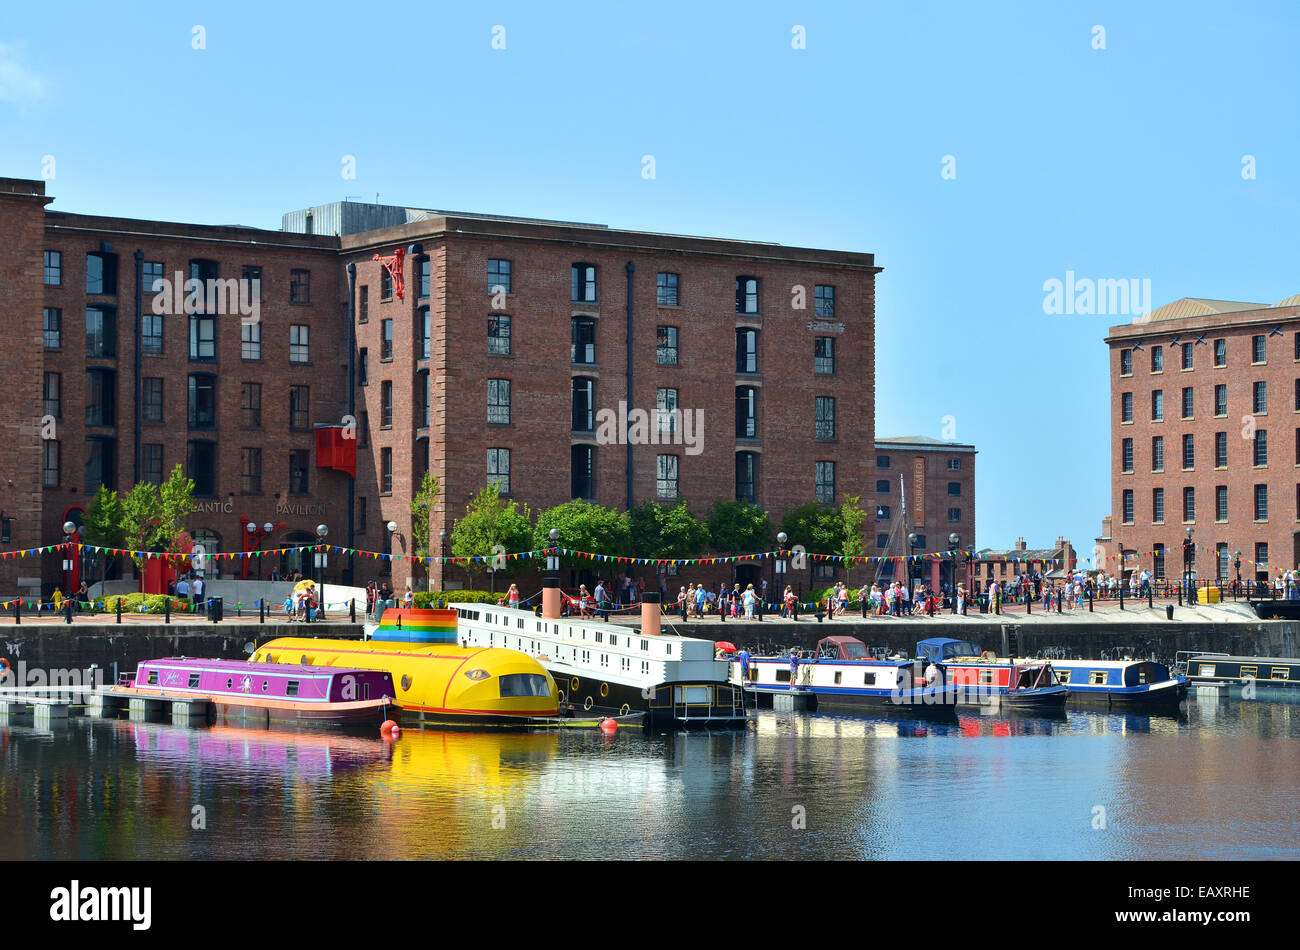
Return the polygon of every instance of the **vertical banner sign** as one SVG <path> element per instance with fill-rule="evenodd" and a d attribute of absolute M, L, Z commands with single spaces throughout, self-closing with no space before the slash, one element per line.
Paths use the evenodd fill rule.
<path fill-rule="evenodd" d="M 924 505 L 925 497 L 925 458 L 915 456 L 913 468 L 913 527 L 923 527 L 925 523 Z"/>

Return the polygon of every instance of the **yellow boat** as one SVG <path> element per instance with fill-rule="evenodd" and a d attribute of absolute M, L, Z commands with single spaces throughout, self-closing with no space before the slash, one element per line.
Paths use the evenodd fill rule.
<path fill-rule="evenodd" d="M 533 719 L 555 717 L 558 712 L 557 687 L 545 668 L 536 660 L 520 652 L 498 648 L 466 648 L 443 643 L 409 643 L 371 640 L 363 641 L 302 638 L 277 638 L 259 647 L 251 657 L 253 662 L 283 663 L 382 670 L 390 673 L 396 686 L 396 703 L 403 711 L 403 720 L 457 724 L 527 726 Z"/>

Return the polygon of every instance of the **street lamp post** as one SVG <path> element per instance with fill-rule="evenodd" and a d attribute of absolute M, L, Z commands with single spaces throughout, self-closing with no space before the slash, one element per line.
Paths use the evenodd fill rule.
<path fill-rule="evenodd" d="M 778 533 L 776 537 L 778 548 L 773 570 L 773 597 L 780 600 L 782 612 L 784 608 L 784 581 L 788 565 L 786 559 L 788 535 L 783 531 Z"/>
<path fill-rule="evenodd" d="M 914 532 L 908 535 L 909 548 L 911 553 L 907 566 L 907 587 L 908 605 L 912 607 L 912 598 L 915 593 L 915 587 L 913 583 L 913 570 L 917 547 L 918 537 Z"/>
<path fill-rule="evenodd" d="M 1184 589 L 1187 594 L 1187 603 L 1191 604 L 1194 599 L 1192 587 L 1192 577 L 1194 558 L 1193 528 L 1189 527 L 1186 530 L 1186 537 L 1183 543 L 1184 555 Z"/>
<path fill-rule="evenodd" d="M 75 523 L 68 521 L 63 524 L 64 536 L 63 541 L 68 546 L 64 548 L 63 560 L 64 582 L 64 594 L 70 602 L 75 594 L 71 590 L 71 575 L 74 568 L 71 543 L 72 537 L 77 531 Z"/>
<path fill-rule="evenodd" d="M 315 565 L 317 569 L 318 579 L 319 597 L 317 615 L 318 620 L 325 620 L 325 570 L 328 564 L 328 556 L 325 541 L 328 534 L 328 528 L 325 524 L 321 524 L 316 527 L 316 533 L 320 542 L 315 557 Z"/>
<path fill-rule="evenodd" d="M 949 534 L 950 549 L 953 553 L 952 569 L 950 583 L 950 595 L 952 599 L 952 613 L 957 615 L 957 593 L 959 558 L 960 537 L 956 532 Z"/>
<path fill-rule="evenodd" d="M 553 528 L 549 532 L 550 547 L 547 551 L 546 560 L 546 568 L 548 576 L 548 580 L 552 582 L 552 586 L 558 588 L 559 582 L 558 572 L 560 560 L 558 550 L 558 544 L 560 537 L 559 529 Z"/>

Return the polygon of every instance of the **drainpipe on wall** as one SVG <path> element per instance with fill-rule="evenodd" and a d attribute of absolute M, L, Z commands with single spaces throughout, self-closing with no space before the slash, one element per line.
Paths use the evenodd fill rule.
<path fill-rule="evenodd" d="M 143 253 L 141 248 L 134 252 L 136 282 L 135 301 L 134 365 L 135 387 L 133 485 L 140 482 L 142 424 L 141 396 L 142 346 L 142 273 Z"/>
<path fill-rule="evenodd" d="M 355 315 L 356 299 L 356 263 L 349 263 L 347 267 L 349 294 L 348 316 L 349 320 L 348 387 L 348 415 L 356 426 L 356 410 L 355 399 L 356 393 L 355 368 L 356 348 L 355 331 L 356 319 Z M 348 490 L 347 545 L 350 552 L 355 551 L 355 475 L 349 478 Z M 354 564 L 354 554 L 348 553 L 347 586 L 355 586 Z"/>
<path fill-rule="evenodd" d="M 630 419 L 633 405 L 633 320 L 634 313 L 633 290 L 635 266 L 632 261 L 628 261 L 625 267 L 626 273 L 626 394 Z M 629 512 L 633 506 L 634 493 L 633 488 L 634 475 L 633 464 L 633 447 L 630 435 L 630 420 L 628 432 L 624 433 L 626 442 L 626 508 Z"/>

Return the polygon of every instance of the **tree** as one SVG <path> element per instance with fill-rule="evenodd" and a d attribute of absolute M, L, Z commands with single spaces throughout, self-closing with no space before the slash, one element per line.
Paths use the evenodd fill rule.
<path fill-rule="evenodd" d="M 437 478 L 426 470 L 423 475 L 419 489 L 412 498 L 409 505 L 412 521 L 413 552 L 418 558 L 430 557 L 430 518 L 432 509 L 440 492 L 440 488 Z"/>
<path fill-rule="evenodd" d="M 827 554 L 840 554 L 844 545 L 844 523 L 837 510 L 829 506 L 814 502 L 793 509 L 786 514 L 782 521 L 782 529 L 788 536 L 788 546 L 802 545 L 808 553 Z"/>
<path fill-rule="evenodd" d="M 451 531 L 452 552 L 454 556 L 468 558 L 480 557 L 487 558 L 499 553 L 517 553 L 529 547 L 532 538 L 531 513 L 526 503 L 521 510 L 514 499 L 505 504 L 500 497 L 499 483 L 493 481 L 483 488 L 467 507 L 465 516 L 456 520 Z M 470 562 L 465 566 L 471 577 L 489 566 L 491 562 Z M 503 569 L 509 571 L 518 565 L 507 560 Z M 493 572 L 493 588 L 496 580 Z"/>
<path fill-rule="evenodd" d="M 773 528 L 767 513 L 759 506 L 740 501 L 719 501 L 714 504 L 707 523 L 712 548 L 715 553 L 724 554 L 755 553 L 769 549 L 773 539 Z"/>
<path fill-rule="evenodd" d="M 553 528 L 560 530 L 560 548 L 626 557 L 630 552 L 630 521 L 628 515 L 591 502 L 574 500 L 546 510 L 539 514 L 533 536 L 534 548 L 550 548 L 549 531 Z"/>
<path fill-rule="evenodd" d="M 841 554 L 848 558 L 861 557 L 864 553 L 862 527 L 867 517 L 867 513 L 860 505 L 860 496 L 845 496 L 839 510 L 839 516 L 842 522 L 843 536 Z"/>
<path fill-rule="evenodd" d="M 125 546 L 124 533 L 122 527 L 122 504 L 116 491 L 111 491 L 101 484 L 86 511 L 83 522 L 83 533 L 88 543 L 99 546 L 111 548 L 121 548 Z"/>
<path fill-rule="evenodd" d="M 628 512 L 631 552 L 639 557 L 656 558 L 672 558 L 693 556 L 702 553 L 708 548 L 710 541 L 707 526 L 693 515 L 685 499 L 680 499 L 673 507 L 664 507 L 648 499 Z"/>

